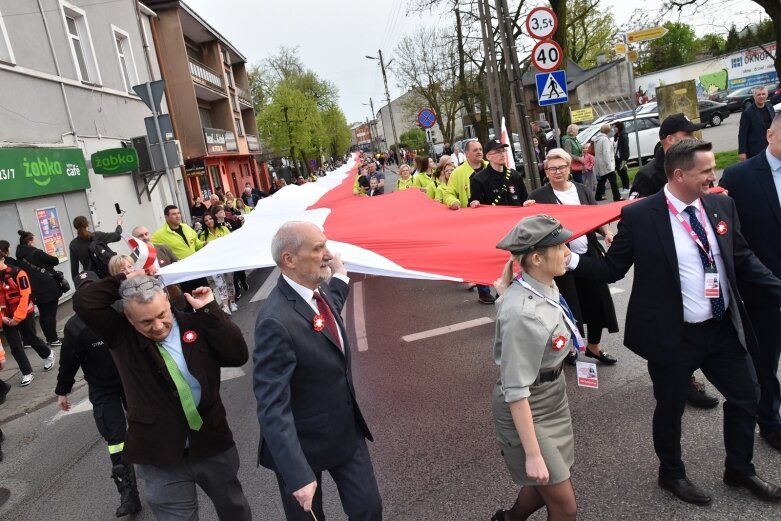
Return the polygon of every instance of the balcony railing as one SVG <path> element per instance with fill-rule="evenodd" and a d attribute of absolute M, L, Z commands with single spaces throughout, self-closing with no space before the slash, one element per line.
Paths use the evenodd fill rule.
<path fill-rule="evenodd" d="M 246 139 L 249 151 L 254 152 L 260 152 L 260 144 L 257 136 L 250 134 L 246 134 Z"/>
<path fill-rule="evenodd" d="M 250 93 L 246 90 L 242 88 L 237 86 L 236 89 L 239 98 L 239 102 L 251 107 L 253 106 L 252 97 Z"/>
<path fill-rule="evenodd" d="M 222 78 L 219 74 L 208 67 L 189 57 L 189 65 L 193 81 L 210 88 L 224 93 L 224 86 Z"/>

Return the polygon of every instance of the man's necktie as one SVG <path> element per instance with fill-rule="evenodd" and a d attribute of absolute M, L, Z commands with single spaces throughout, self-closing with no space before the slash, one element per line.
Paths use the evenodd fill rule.
<path fill-rule="evenodd" d="M 715 257 L 712 253 L 705 229 L 697 218 L 697 209 L 693 206 L 687 206 L 684 211 L 689 215 L 691 228 L 696 234 L 702 244 L 709 253 L 710 251 L 713 258 L 714 258 L 713 265 L 704 251 L 698 245 L 697 249 L 703 266 L 705 270 L 716 269 L 715 262 Z M 713 317 L 718 320 L 722 318 L 725 312 L 725 304 L 720 287 L 718 298 L 710 298 Z"/>
<path fill-rule="evenodd" d="M 156 343 L 167 369 L 175 385 L 190 429 L 198 432 L 202 426 L 203 421 L 196 407 L 191 389 L 172 357 L 160 343 Z"/>
<path fill-rule="evenodd" d="M 314 290 L 314 298 L 317 304 L 319 313 L 323 318 L 326 326 L 333 336 L 336 343 L 343 352 L 344 349 L 341 343 L 337 324 L 334 315 L 329 306 L 317 290 Z"/>

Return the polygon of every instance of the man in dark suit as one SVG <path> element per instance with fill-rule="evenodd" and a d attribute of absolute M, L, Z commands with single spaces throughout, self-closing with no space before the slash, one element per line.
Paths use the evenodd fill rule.
<path fill-rule="evenodd" d="M 768 90 L 764 85 L 753 89 L 753 97 L 754 103 L 748 106 L 741 115 L 738 137 L 738 150 L 740 159 L 745 160 L 761 153 L 766 148 L 766 134 L 775 115 L 773 107 L 766 103 L 768 96 Z"/>
<path fill-rule="evenodd" d="M 253 517 L 238 478 L 239 458 L 220 396 L 220 367 L 241 367 L 248 359 L 248 348 L 241 331 L 221 310 L 209 288 L 201 286 L 185 296 L 195 313 L 185 313 L 171 307 L 166 294 L 158 281 L 139 270 L 126 275 L 121 274 L 94 282 L 79 289 L 74 296 L 74 311 L 84 322 L 110 349 L 126 395 L 128 425 L 123 453 L 124 462 L 135 463 L 138 476 L 145 481 L 144 494 L 146 501 L 159 521 L 198 519 L 198 501 L 196 483 L 209 496 L 221 521 L 249 521 Z"/>
<path fill-rule="evenodd" d="M 777 115 L 767 133 L 768 146 L 763 152 L 744 162 L 739 163 L 727 169 L 719 184 L 727 189 L 737 208 L 743 234 L 749 246 L 757 256 L 777 277 L 781 277 L 781 242 L 777 241 L 781 233 L 781 115 Z M 760 399 L 758 411 L 758 421 L 761 435 L 776 449 L 781 451 L 781 417 L 778 412 L 781 405 L 781 389 L 777 375 L 781 346 L 781 312 L 773 300 L 769 299 L 762 287 L 751 284 L 742 284 L 740 288 L 758 342 L 750 346 L 760 388 Z"/>
<path fill-rule="evenodd" d="M 746 348 L 746 337 L 752 334 L 737 284 L 738 279 L 763 286 L 768 297 L 778 307 L 781 303 L 781 283 L 752 253 L 740 232 L 740 224 L 733 201 L 724 195 L 708 195 L 709 184 L 715 180 L 715 159 L 710 143 L 694 140 L 684 140 L 672 146 L 666 153 L 665 166 L 668 182 L 663 191 L 623 208 L 617 234 L 605 258 L 573 255 L 570 265 L 577 275 L 610 282 L 622 279 L 631 266 L 635 265 L 633 286 L 627 311 L 624 345 L 647 360 L 656 402 L 653 420 L 654 447 L 660 463 L 658 484 L 685 501 L 700 505 L 711 503 L 711 497 L 688 480 L 681 456 L 681 422 L 691 373 L 699 368 L 724 397 L 724 441 L 727 454 L 723 479 L 727 485 L 747 489 L 762 499 L 781 501 L 781 488 L 757 477 L 752 461 L 758 396 L 754 367 Z"/>
<path fill-rule="evenodd" d="M 345 268 L 338 255 L 332 255 L 326 245 L 326 237 L 316 225 L 303 222 L 287 222 L 278 230 L 271 243 L 272 255 L 282 274 L 259 314 L 255 327 L 254 384 L 261 434 L 258 463 L 275 471 L 287 520 L 311 521 L 311 512 L 323 520 L 321 477 L 323 471 L 328 471 L 336 483 L 345 513 L 351 521 L 379 521 L 382 517 L 382 505 L 366 442 L 373 439 L 356 400 L 351 370 L 351 353 L 346 330 L 340 316 L 349 291 Z"/>

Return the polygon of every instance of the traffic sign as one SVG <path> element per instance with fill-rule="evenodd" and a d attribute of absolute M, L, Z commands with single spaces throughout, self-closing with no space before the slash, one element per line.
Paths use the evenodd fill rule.
<path fill-rule="evenodd" d="M 627 45 L 623 43 L 617 43 L 615 44 L 614 45 L 614 49 L 617 54 L 621 55 L 626 54 L 627 50 Z"/>
<path fill-rule="evenodd" d="M 564 70 L 542 73 L 536 75 L 536 81 L 538 104 L 540 106 L 544 106 L 564 103 L 568 101 L 566 74 Z"/>
<path fill-rule="evenodd" d="M 532 54 L 532 64 L 541 72 L 548 72 L 556 70 L 561 63 L 563 53 L 559 44 L 552 40 L 542 40 L 537 43 L 533 49 Z"/>
<path fill-rule="evenodd" d="M 638 60 L 639 56 L 638 52 L 636 51 L 631 51 L 627 54 L 627 58 L 631 63 L 635 63 Z"/>
<path fill-rule="evenodd" d="M 667 34 L 668 30 L 667 28 L 659 26 L 659 27 L 650 28 L 628 33 L 627 34 L 627 39 L 628 43 L 632 43 L 657 39 L 662 37 Z"/>
<path fill-rule="evenodd" d="M 418 123 L 424 128 L 427 129 L 433 127 L 435 124 L 437 119 L 436 115 L 432 109 L 428 108 L 424 108 L 419 111 L 417 118 Z"/>
<path fill-rule="evenodd" d="M 575 123 L 594 120 L 593 110 L 590 106 L 585 108 L 576 110 L 571 110 L 571 120 Z"/>
<path fill-rule="evenodd" d="M 543 40 L 549 38 L 555 33 L 558 26 L 557 16 L 553 10 L 547 7 L 538 7 L 531 10 L 527 16 L 525 23 L 528 35 L 537 40 Z"/>

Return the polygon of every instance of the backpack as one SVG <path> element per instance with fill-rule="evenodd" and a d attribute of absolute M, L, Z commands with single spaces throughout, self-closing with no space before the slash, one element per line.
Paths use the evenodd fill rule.
<path fill-rule="evenodd" d="M 90 243 L 89 250 L 89 254 L 93 269 L 100 278 L 102 278 L 110 275 L 108 265 L 111 258 L 117 254 L 104 242 L 95 239 Z"/>

